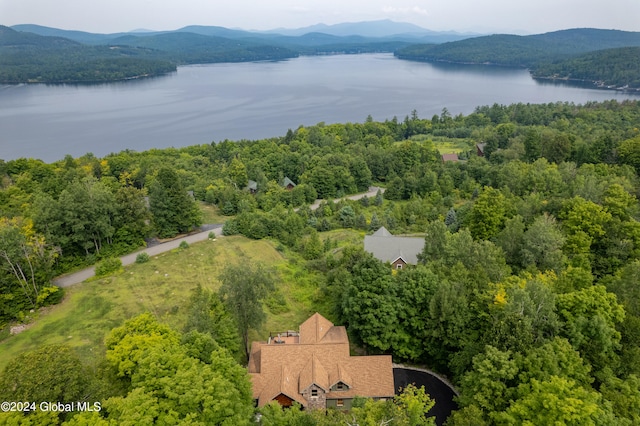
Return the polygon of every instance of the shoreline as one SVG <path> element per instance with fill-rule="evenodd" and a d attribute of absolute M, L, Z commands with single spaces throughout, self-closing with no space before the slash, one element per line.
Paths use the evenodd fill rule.
<path fill-rule="evenodd" d="M 591 88 L 621 92 L 636 93 L 640 93 L 640 87 L 630 87 L 626 86 L 606 85 L 602 80 L 581 79 L 566 77 L 542 76 L 534 76 L 532 71 L 529 67 L 488 62 L 476 62 L 456 61 L 440 59 L 416 58 L 394 54 L 394 57 L 398 59 L 418 62 L 435 63 L 469 66 L 477 66 L 496 67 L 518 69 L 525 69 L 529 72 L 532 79 L 536 80 L 540 80 L 565 82 L 569 84 L 574 83 L 580 83 L 586 85 L 582 88 Z"/>
<path fill-rule="evenodd" d="M 607 85 L 602 81 L 600 80 L 582 79 L 566 77 L 544 76 L 536 76 L 532 75 L 533 80 L 543 80 L 556 82 L 557 81 L 571 83 L 579 83 L 588 85 L 592 85 L 591 89 L 592 88 L 604 90 L 611 90 L 623 92 L 640 92 L 640 87 L 617 86 L 615 85 Z"/>

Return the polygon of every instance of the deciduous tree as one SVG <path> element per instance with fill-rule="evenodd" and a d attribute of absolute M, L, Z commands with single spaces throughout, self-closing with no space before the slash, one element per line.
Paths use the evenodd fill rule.
<path fill-rule="evenodd" d="M 263 309 L 262 302 L 274 288 L 272 273 L 260 264 L 254 265 L 242 265 L 228 264 L 221 273 L 220 278 L 222 284 L 219 291 L 225 305 L 235 318 L 239 333 L 243 342 L 246 356 L 248 360 L 250 347 L 249 334 L 249 329 L 259 329 L 266 317 Z"/>

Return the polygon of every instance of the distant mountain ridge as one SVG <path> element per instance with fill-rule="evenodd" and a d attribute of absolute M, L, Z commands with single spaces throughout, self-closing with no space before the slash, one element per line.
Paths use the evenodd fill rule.
<path fill-rule="evenodd" d="M 450 31 L 443 32 L 429 30 L 410 23 L 405 23 L 388 20 L 380 20 L 329 25 L 321 24 L 295 29 L 278 29 L 263 31 L 258 31 L 234 29 L 218 26 L 211 26 L 193 25 L 169 31 L 134 31 L 123 33 L 101 34 L 70 30 L 64 30 L 32 24 L 25 24 L 15 25 L 10 28 L 18 31 L 29 32 L 41 35 L 63 37 L 83 43 L 92 44 L 100 44 L 112 39 L 131 34 L 141 36 L 180 32 L 190 32 L 202 35 L 224 37 L 234 39 L 244 39 L 248 38 L 268 40 L 280 37 L 294 37 L 303 36 L 310 33 L 322 33 L 328 35 L 340 37 L 358 36 L 368 38 L 381 38 L 408 41 L 414 41 L 418 40 L 424 43 L 439 43 L 458 40 L 479 35 L 470 33 L 463 34 Z"/>
<path fill-rule="evenodd" d="M 349 36 L 358 35 L 366 37 L 391 37 L 401 35 L 412 35 L 416 37 L 427 35 L 442 35 L 466 37 L 478 35 L 467 33 L 463 34 L 452 31 L 443 32 L 439 31 L 433 31 L 410 23 L 396 22 L 388 19 L 384 20 L 357 22 L 352 22 L 336 24 L 332 25 L 320 24 L 294 29 L 290 29 L 280 28 L 261 32 L 266 33 L 274 33 L 291 36 L 298 36 L 310 33 L 318 32 L 331 35 L 340 36 Z"/>

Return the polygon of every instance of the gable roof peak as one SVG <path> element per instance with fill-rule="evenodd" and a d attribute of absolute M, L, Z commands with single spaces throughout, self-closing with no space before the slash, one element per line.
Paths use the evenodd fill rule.
<path fill-rule="evenodd" d="M 317 312 L 300 325 L 300 331 L 299 342 L 303 344 L 313 343 L 311 344 L 319 343 L 334 325 L 334 324 Z"/>
<path fill-rule="evenodd" d="M 320 361 L 319 361 L 314 353 L 309 361 L 300 373 L 299 380 L 299 389 L 300 393 L 309 388 L 310 386 L 315 385 L 321 388 L 327 393 L 329 390 L 329 376 L 325 368 Z"/>
<path fill-rule="evenodd" d="M 390 237 L 393 235 L 383 226 L 381 226 L 376 232 L 372 234 L 372 236 L 381 237 Z"/>

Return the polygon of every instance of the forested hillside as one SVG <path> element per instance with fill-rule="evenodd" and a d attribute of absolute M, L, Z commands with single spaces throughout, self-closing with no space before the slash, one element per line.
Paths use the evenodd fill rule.
<path fill-rule="evenodd" d="M 485 64 L 529 68 L 535 77 L 549 77 L 570 78 L 598 82 L 605 82 L 605 86 L 613 85 L 617 87 L 629 86 L 635 88 L 640 88 L 637 82 L 640 77 L 640 71 L 638 67 L 639 57 L 636 49 L 622 49 L 640 46 L 640 33 L 611 30 L 581 29 L 574 29 L 529 36 L 494 35 L 435 45 L 411 45 L 396 52 L 396 56 L 402 59 L 429 61 L 440 61 L 473 64 Z"/>
<path fill-rule="evenodd" d="M 544 78 L 591 81 L 597 81 L 599 86 L 610 87 L 623 87 L 640 88 L 640 47 L 624 47 L 626 48 L 609 49 L 585 54 L 563 61 L 548 63 L 543 63 L 536 65 L 532 72 L 533 78 Z"/>
<path fill-rule="evenodd" d="M 156 55 L 170 61 L 182 64 L 212 63 L 219 62 L 239 62 L 265 60 L 279 60 L 296 57 L 297 53 L 291 50 L 277 46 L 269 45 L 252 41 L 236 40 L 220 37 L 178 32 L 148 36 L 124 36 L 109 41 L 110 45 L 130 46 L 154 49 Z"/>
<path fill-rule="evenodd" d="M 640 209 L 640 101 L 605 103 L 483 106 L 466 116 L 451 116 L 447 110 L 426 120 L 413 113 L 403 119 L 311 126 L 288 131 L 284 137 L 253 141 L 228 141 L 178 149 L 115 153 L 100 159 L 89 154 L 49 164 L 31 158 L 0 162 L 0 211 L 1 319 L 4 324 L 23 319 L 28 310 L 59 301 L 60 292 L 49 284 L 49 277 L 71 266 L 90 263 L 136 248 L 149 235 L 172 236 L 201 224 L 194 199 L 217 206 L 227 218 L 223 233 L 273 241 L 281 253 L 293 252 L 296 266 L 317 273 L 311 285 L 315 290 L 304 302 L 336 324 L 345 324 L 354 343 L 369 353 L 389 353 L 398 361 L 427 366 L 450 378 L 460 391 L 460 409 L 450 418 L 450 425 L 549 423 L 631 425 L 640 423 Z M 143 402 L 145 412 L 163 416 L 172 409 L 184 417 L 162 377 L 214 377 L 227 369 L 236 371 L 225 355 L 217 363 L 208 357 L 228 334 L 181 336 L 144 316 L 115 329 L 107 340 L 107 370 L 119 377 L 99 395 L 110 409 L 94 417 L 126 421 Z M 425 246 L 417 266 L 395 271 L 362 250 L 362 235 L 384 226 L 393 233 L 425 236 Z M 385 193 L 356 201 L 324 202 L 315 211 L 307 207 L 316 197 L 328 199 L 363 191 L 374 183 L 386 188 Z M 244 378 L 237 380 L 228 400 L 237 404 L 223 415 L 249 419 Z M 283 414 L 272 407 L 263 411 L 265 424 L 287 424 L 280 416 L 300 416 L 308 424 L 326 424 L 328 418 L 306 413 Z M 336 246 L 326 232 L 340 228 L 355 235 L 351 244 Z M 458 146 L 461 161 L 443 163 L 438 147 Z M 28 361 L 19 360 L 3 373 L 3 380 L 19 371 Z M 154 364 L 164 346 L 172 348 L 170 359 Z M 383 422 L 389 406 L 368 407 Z M 150 360 L 137 362 L 136 347 L 151 353 Z M 220 412 L 208 407 L 198 413 L 220 420 Z M 297 184 L 291 191 L 282 187 L 285 176 Z M 279 303 L 265 299 L 276 313 Z M 247 188 L 250 180 L 255 182 L 255 193 Z M 139 345 L 126 340 L 135 335 Z"/>
<path fill-rule="evenodd" d="M 0 26 L 0 83 L 11 84 L 30 82 L 48 82 L 52 83 L 113 81 L 168 73 L 176 70 L 175 64 L 159 57 L 152 50 L 127 47 L 87 46 L 59 37 L 48 37 L 27 33 L 20 33 L 7 27 Z"/>
<path fill-rule="evenodd" d="M 130 33 L 123 35 L 97 35 L 88 33 L 65 31 L 33 26 L 17 26 L 26 30 L 32 29 L 45 34 L 61 34 L 89 44 L 84 44 L 58 36 L 44 36 L 0 26 L 0 84 L 35 83 L 104 82 L 159 75 L 176 70 L 177 65 L 208 63 L 284 60 L 304 54 L 308 55 L 346 53 L 391 52 L 410 43 L 392 38 L 385 39 L 367 38 L 358 36 L 342 37 L 311 33 L 298 37 L 267 35 L 214 27 L 188 27 L 182 30 L 160 33 Z"/>

